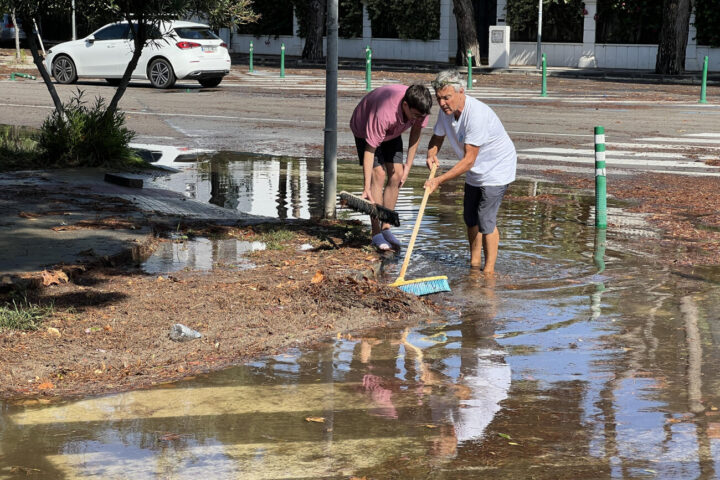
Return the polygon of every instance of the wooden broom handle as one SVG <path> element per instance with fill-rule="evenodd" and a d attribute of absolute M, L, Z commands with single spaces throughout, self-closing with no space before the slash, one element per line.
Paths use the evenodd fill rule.
<path fill-rule="evenodd" d="M 407 270 L 412 252 L 422 219 L 425 208 L 429 197 L 430 191 L 426 188 L 412 233 L 401 269 L 398 280 L 403 281 Z M 436 172 L 437 164 L 434 164 L 430 172 L 428 180 L 432 180 Z"/>

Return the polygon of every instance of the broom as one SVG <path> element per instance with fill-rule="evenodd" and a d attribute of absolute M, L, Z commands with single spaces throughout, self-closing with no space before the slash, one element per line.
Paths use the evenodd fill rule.
<path fill-rule="evenodd" d="M 447 276 L 439 276 L 410 280 L 404 279 L 414 245 L 420 226 L 423 214 L 430 192 L 426 189 L 418 214 L 401 269 L 399 276 L 395 282 L 389 285 L 398 287 L 402 290 L 419 296 L 446 291 L 450 291 Z M 433 178 L 435 174 L 437 165 L 434 165 L 430 172 L 429 179 Z"/>
<path fill-rule="evenodd" d="M 347 206 L 353 210 L 368 214 L 375 217 L 379 220 L 397 227 L 400 225 L 399 217 L 398 213 L 381 205 L 374 203 L 372 203 L 360 197 L 345 191 L 341 191 L 339 195 L 342 205 Z"/>

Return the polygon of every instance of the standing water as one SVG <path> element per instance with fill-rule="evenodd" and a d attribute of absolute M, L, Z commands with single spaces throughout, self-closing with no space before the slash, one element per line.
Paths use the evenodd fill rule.
<path fill-rule="evenodd" d="M 445 321 L 402 330 L 378 330 L 329 340 L 319 348 L 290 352 L 165 387 L 47 405 L 36 401 L 3 405 L 0 415 L 0 478 L 211 478 L 215 479 L 420 478 L 446 479 L 487 478 L 717 478 L 720 473 L 720 375 L 714 367 L 720 359 L 720 274 L 719 270 L 667 268 L 653 261 L 664 253 L 642 218 L 625 213 L 619 204 L 609 204 L 610 228 L 605 235 L 592 227 L 593 198 L 537 181 L 517 181 L 511 186 L 498 218 L 501 240 L 497 278 L 491 281 L 469 268 L 462 209 L 462 183 L 448 184 L 430 198 L 407 278 L 447 275 L 453 292 L 434 297 L 451 307 Z M 322 214 L 321 164 L 317 160 L 227 155 L 194 165 L 158 183 L 200 200 L 254 214 L 288 218 L 309 218 Z M 419 165 L 403 189 L 397 206 L 403 226 L 393 231 L 406 245 L 420 200 L 426 170 Z M 212 267 L 217 249 L 204 240 L 185 244 L 192 251 L 182 268 Z M 362 174 L 355 164 L 338 165 L 339 188 L 358 193 Z M 384 281 L 392 282 L 399 272 L 400 258 L 387 258 L 383 266 Z M 147 265 L 155 272 L 172 265 L 163 259 Z M 231 246 L 237 268 L 251 268 Z M 343 210 L 340 216 L 363 217 Z"/>

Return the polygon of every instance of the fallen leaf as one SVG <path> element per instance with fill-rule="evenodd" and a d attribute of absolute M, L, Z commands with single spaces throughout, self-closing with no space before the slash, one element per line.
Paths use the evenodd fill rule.
<path fill-rule="evenodd" d="M 325 422 L 325 418 L 323 417 L 307 417 L 304 419 L 308 422 L 323 423 Z"/>
<path fill-rule="evenodd" d="M 44 382 L 39 385 L 38 386 L 38 390 L 48 390 L 53 389 L 56 387 L 50 382 Z"/>
<path fill-rule="evenodd" d="M 429 424 L 425 424 L 424 427 L 432 429 L 437 428 L 439 427 L 436 425 Z"/>
<path fill-rule="evenodd" d="M 497 435 L 503 438 L 508 439 L 508 440 L 512 438 L 510 435 L 502 433 L 498 433 Z"/>
<path fill-rule="evenodd" d="M 61 283 L 67 283 L 69 280 L 68 276 L 61 270 L 55 270 L 51 271 L 43 270 L 41 273 L 42 277 L 43 285 L 48 286 L 55 284 L 59 285 Z"/>
<path fill-rule="evenodd" d="M 52 327 L 48 327 L 47 329 L 47 333 L 51 335 L 59 338 L 61 335 L 60 331 L 56 328 Z"/>
<path fill-rule="evenodd" d="M 319 283 L 323 281 L 325 277 L 322 271 L 317 271 L 310 282 L 314 284 Z"/>

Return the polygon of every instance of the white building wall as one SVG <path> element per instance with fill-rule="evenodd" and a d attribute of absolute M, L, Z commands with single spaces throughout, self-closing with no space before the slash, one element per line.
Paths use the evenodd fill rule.
<path fill-rule="evenodd" d="M 547 58 L 547 66 L 555 67 L 608 68 L 654 70 L 658 45 L 594 44 L 596 0 L 586 0 L 587 13 L 584 22 L 583 43 L 542 43 L 542 49 Z M 338 39 L 338 55 L 343 58 L 365 60 L 365 46 L 370 45 L 373 60 L 398 60 L 440 62 L 453 62 L 457 48 L 457 28 L 452 8 L 452 0 L 441 0 L 440 39 L 430 41 L 371 38 L 370 21 L 364 8 L 363 38 L 349 39 Z M 296 36 L 281 36 L 277 38 L 266 36 L 256 38 L 250 35 L 232 35 L 231 52 L 248 52 L 252 40 L 255 54 L 264 55 L 280 55 L 280 47 L 284 42 L 287 56 L 301 56 L 304 40 Z M 720 49 L 695 45 L 695 29 L 691 26 L 685 67 L 689 71 L 701 71 L 705 55 L 709 56 L 709 71 L 720 72 Z M 536 42 L 512 42 L 510 49 L 510 64 L 517 66 L 537 65 Z M 498 25 L 505 24 L 505 0 L 497 0 Z"/>

